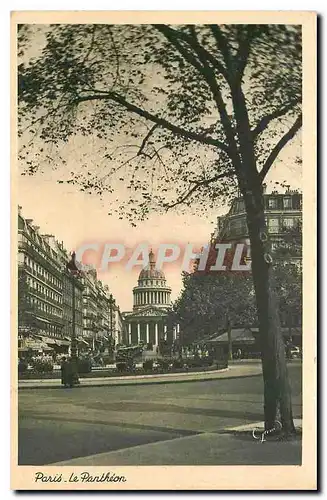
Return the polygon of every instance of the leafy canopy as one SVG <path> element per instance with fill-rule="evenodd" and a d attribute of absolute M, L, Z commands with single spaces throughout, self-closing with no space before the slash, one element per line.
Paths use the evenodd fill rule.
<path fill-rule="evenodd" d="M 280 152 L 301 128 L 301 30 L 299 26 L 274 25 L 85 25 L 18 26 L 19 59 L 19 126 L 21 141 L 20 158 L 25 166 L 25 174 L 32 174 L 42 167 L 68 164 L 62 181 L 74 184 L 81 190 L 102 196 L 113 191 L 118 182 L 123 182 L 133 203 L 121 203 L 120 211 L 126 216 L 145 218 L 151 209 L 164 210 L 177 206 L 184 208 L 194 204 L 198 207 L 217 206 L 218 201 L 232 195 L 237 184 L 244 178 L 257 177 L 261 183 Z M 69 172 L 67 151 L 74 145 L 79 154 L 79 168 Z M 254 160 L 251 172 L 244 158 L 244 150 L 249 147 Z"/>

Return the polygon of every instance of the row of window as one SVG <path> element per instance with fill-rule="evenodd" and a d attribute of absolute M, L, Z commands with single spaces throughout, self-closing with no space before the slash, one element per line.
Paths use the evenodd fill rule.
<path fill-rule="evenodd" d="M 54 325 L 50 323 L 48 323 L 43 326 L 43 329 L 52 336 L 59 338 L 63 337 L 62 336 L 62 330 L 60 326 Z"/>
<path fill-rule="evenodd" d="M 72 328 L 71 324 L 68 324 L 63 327 L 61 331 L 62 331 L 62 336 L 69 337 L 70 337 L 72 332 Z M 77 324 L 75 324 L 75 331 L 77 336 L 82 336 L 83 334 L 83 328 Z"/>
<path fill-rule="evenodd" d="M 289 210 L 293 208 L 293 201 L 291 196 L 277 197 L 270 196 L 265 198 L 265 202 L 266 208 L 271 209 L 282 209 Z M 241 213 L 245 211 L 245 206 L 243 200 L 239 200 L 234 203 L 232 213 Z M 301 199 L 300 199 L 298 208 L 301 209 Z"/>
<path fill-rule="evenodd" d="M 283 197 L 282 199 L 282 203 L 283 209 L 292 209 L 292 198 L 290 197 Z M 278 200 L 277 198 L 269 197 L 268 200 L 268 208 L 271 209 L 276 209 L 279 207 Z"/>
<path fill-rule="evenodd" d="M 271 233 L 277 233 L 285 229 L 291 229 L 297 226 L 299 222 L 299 218 L 289 217 L 283 217 L 282 219 L 277 217 L 266 217 L 266 223 L 268 227 L 268 231 Z M 240 218 L 236 219 L 229 220 L 229 228 L 230 232 L 235 233 L 242 234 L 247 232 L 247 226 L 245 218 Z"/>
<path fill-rule="evenodd" d="M 33 273 L 38 273 L 40 280 L 44 281 L 57 288 L 63 290 L 64 300 L 65 304 L 71 304 L 72 300 L 71 296 L 72 292 L 72 284 L 67 280 L 63 279 L 62 281 L 54 276 L 41 265 L 33 260 L 30 256 L 20 254 L 21 262 L 25 264 Z M 38 293 L 42 293 L 45 297 L 55 301 L 59 304 L 63 304 L 62 295 L 54 292 L 31 277 L 27 277 L 27 281 L 30 287 Z M 84 293 L 89 297 L 83 297 L 83 303 L 90 305 L 92 309 L 97 310 L 98 305 L 96 299 L 95 288 L 87 286 Z M 82 296 L 82 291 L 75 288 L 75 303 L 77 308 L 81 307 L 80 301 L 79 301 Z M 20 239 L 28 242 L 27 238 L 20 234 Z M 94 297 L 90 296 L 93 291 Z M 105 297 L 103 297 L 104 301 Z"/>
<path fill-rule="evenodd" d="M 291 229 L 295 227 L 298 223 L 300 221 L 296 218 L 288 217 L 283 217 L 283 219 L 270 217 L 265 219 L 268 227 L 268 231 L 272 233 L 277 233 L 284 229 Z"/>
<path fill-rule="evenodd" d="M 62 287 L 61 286 L 61 283 L 59 279 L 54 276 L 45 269 L 39 264 L 33 261 L 29 256 L 25 255 L 25 257 L 24 261 L 26 265 L 30 267 L 31 270 L 38 273 L 46 281 L 52 284 L 58 288 Z"/>
<path fill-rule="evenodd" d="M 145 280 L 141 279 L 140 282 L 142 285 L 151 286 L 160 286 L 165 287 L 165 281 L 163 280 Z"/>
<path fill-rule="evenodd" d="M 33 250 L 43 257 L 44 259 L 49 260 L 49 256 L 56 262 L 52 265 L 57 265 L 59 268 L 59 264 L 57 264 L 58 256 L 56 252 L 39 236 L 35 239 L 35 233 L 30 232 L 31 239 L 28 239 L 25 235 L 21 234 L 19 236 L 19 240 L 24 243 L 25 243 Z M 36 241 L 37 245 L 34 243 Z"/>
<path fill-rule="evenodd" d="M 38 246 L 54 259 L 57 259 L 58 257 L 57 253 L 54 251 L 41 235 L 40 235 L 28 225 L 26 225 L 27 234 L 33 242 L 36 242 Z M 23 236 L 22 240 L 28 243 L 32 246 L 34 247 L 33 243 L 25 236 L 23 234 Z"/>
<path fill-rule="evenodd" d="M 83 327 L 87 329 L 94 330 L 100 327 L 100 325 L 95 325 L 94 320 L 92 320 L 88 318 L 83 318 Z"/>
<path fill-rule="evenodd" d="M 27 276 L 26 281 L 27 279 L 27 283 L 31 289 L 37 291 L 35 292 L 41 293 L 47 298 L 52 300 L 60 304 L 62 303 L 62 296 L 45 286 L 41 284 L 36 280 L 29 276 Z"/>
<path fill-rule="evenodd" d="M 55 307 L 49 304 L 45 303 L 37 298 L 32 296 L 27 296 L 27 300 L 31 305 L 35 307 L 41 311 L 61 318 L 62 316 L 62 310 Z"/>

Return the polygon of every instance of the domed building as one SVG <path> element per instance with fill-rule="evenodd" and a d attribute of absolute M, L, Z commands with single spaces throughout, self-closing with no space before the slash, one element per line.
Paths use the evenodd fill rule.
<path fill-rule="evenodd" d="M 171 307 L 171 289 L 167 284 L 164 273 L 156 268 L 155 257 L 151 249 L 149 256 L 149 264 L 140 272 L 137 285 L 133 289 L 133 311 L 123 313 L 123 317 L 125 322 L 125 330 L 128 334 L 128 344 L 133 345 L 138 345 L 141 341 L 149 346 L 149 348 L 155 349 L 161 341 L 167 339 L 167 318 L 168 312 Z"/>

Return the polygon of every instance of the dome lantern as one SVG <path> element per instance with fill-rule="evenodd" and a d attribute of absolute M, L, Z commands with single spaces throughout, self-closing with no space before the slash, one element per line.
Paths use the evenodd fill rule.
<path fill-rule="evenodd" d="M 134 303 L 133 309 L 138 309 L 154 305 L 153 306 L 161 308 L 170 308 L 170 299 L 171 289 L 167 286 L 164 272 L 156 268 L 156 262 L 154 253 L 151 248 L 149 255 L 149 264 L 143 269 L 141 271 L 138 278 L 138 285 L 133 289 Z"/>

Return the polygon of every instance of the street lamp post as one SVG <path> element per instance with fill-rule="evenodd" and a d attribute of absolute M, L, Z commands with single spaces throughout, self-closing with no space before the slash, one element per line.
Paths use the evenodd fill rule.
<path fill-rule="evenodd" d="M 113 311 L 115 304 L 115 299 L 114 299 L 112 294 L 110 294 L 109 299 L 109 305 L 110 323 L 110 343 L 111 341 L 110 349 L 112 349 L 114 337 L 113 332 L 114 334 L 113 327 Z"/>
<path fill-rule="evenodd" d="M 233 358 L 233 350 L 232 339 L 231 322 L 230 317 L 228 312 L 226 315 L 226 326 L 228 338 L 228 360 L 232 360 Z"/>
<path fill-rule="evenodd" d="M 66 269 L 71 281 L 72 287 L 72 321 L 71 344 L 71 356 L 73 368 L 74 379 L 78 384 L 78 370 L 77 347 L 76 324 L 76 310 L 75 281 L 80 275 L 80 271 L 76 264 L 76 255 L 74 251 L 71 256 L 71 260 L 66 264 Z"/>

